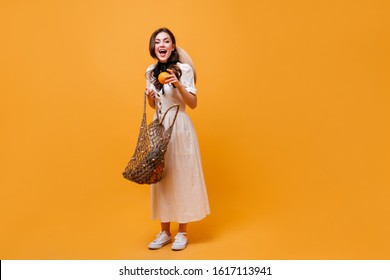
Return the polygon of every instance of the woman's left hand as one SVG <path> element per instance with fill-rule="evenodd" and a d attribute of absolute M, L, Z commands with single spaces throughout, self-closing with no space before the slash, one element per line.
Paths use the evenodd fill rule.
<path fill-rule="evenodd" d="M 167 84 L 172 84 L 176 87 L 178 87 L 180 83 L 180 82 L 177 78 L 172 69 L 167 69 L 167 72 L 171 75 L 166 76 L 165 80 Z"/>
<path fill-rule="evenodd" d="M 172 69 L 167 69 L 167 72 L 171 75 L 166 76 L 166 77 L 165 81 L 170 85 L 174 85 L 176 88 L 180 93 L 185 103 L 192 109 L 194 109 L 197 105 L 197 99 L 196 95 L 193 94 L 187 91 L 187 90 L 176 76 L 173 71 Z"/>

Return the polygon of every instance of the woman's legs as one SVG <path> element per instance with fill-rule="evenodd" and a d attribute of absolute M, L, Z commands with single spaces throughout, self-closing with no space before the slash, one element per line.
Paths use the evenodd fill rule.
<path fill-rule="evenodd" d="M 169 236 L 171 235 L 170 228 L 170 222 L 161 222 L 161 231 L 165 231 Z M 180 223 L 179 226 L 178 232 L 182 232 L 186 233 L 187 231 L 187 223 Z"/>
<path fill-rule="evenodd" d="M 170 222 L 161 222 L 161 231 L 165 231 L 169 237 L 170 235 L 171 237 L 170 226 Z"/>
<path fill-rule="evenodd" d="M 178 232 L 182 232 L 186 233 L 187 231 L 187 223 L 180 223 L 179 226 Z"/>

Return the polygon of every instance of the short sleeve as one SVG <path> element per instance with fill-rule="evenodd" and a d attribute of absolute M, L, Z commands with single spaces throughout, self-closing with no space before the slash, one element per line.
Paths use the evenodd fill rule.
<path fill-rule="evenodd" d="M 194 79 L 194 74 L 193 70 L 189 64 L 180 64 L 182 63 L 178 64 L 182 72 L 182 75 L 180 79 L 181 82 L 188 92 L 193 93 L 191 94 L 196 94 L 196 89 Z"/>

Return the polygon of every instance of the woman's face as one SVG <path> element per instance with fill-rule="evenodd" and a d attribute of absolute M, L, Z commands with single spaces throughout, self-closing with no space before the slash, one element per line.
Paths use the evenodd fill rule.
<path fill-rule="evenodd" d="M 163 63 L 166 63 L 171 54 L 175 47 L 173 44 L 169 34 L 168 34 L 164 32 L 159 32 L 161 33 L 158 33 L 155 39 L 155 48 L 154 46 L 155 53 L 159 61 Z"/>

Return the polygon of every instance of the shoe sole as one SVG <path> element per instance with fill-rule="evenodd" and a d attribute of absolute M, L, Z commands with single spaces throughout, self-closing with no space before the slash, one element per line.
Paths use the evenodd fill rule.
<path fill-rule="evenodd" d="M 158 247 L 148 247 L 148 249 L 153 250 L 157 250 L 168 244 L 172 242 L 172 240 L 170 240 L 166 242 L 160 245 L 162 246 Z"/>

